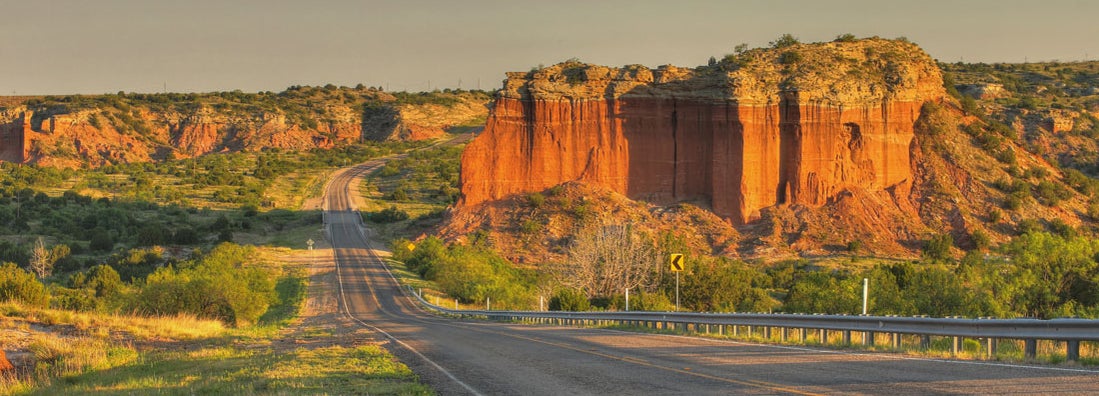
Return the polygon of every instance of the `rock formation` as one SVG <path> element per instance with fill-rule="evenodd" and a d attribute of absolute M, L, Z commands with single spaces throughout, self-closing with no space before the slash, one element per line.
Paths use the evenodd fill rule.
<path fill-rule="evenodd" d="M 7 358 L 5 350 L 0 349 L 0 375 L 10 370 L 15 369 L 11 362 Z"/>
<path fill-rule="evenodd" d="M 297 87 L 280 94 L 251 94 L 235 93 L 201 94 L 112 95 L 87 97 L 76 96 L 57 98 L 8 98 L 0 109 L 0 161 L 67 167 L 101 166 L 116 163 L 143 162 L 172 158 L 186 158 L 224 151 L 255 151 L 267 148 L 291 149 L 330 148 L 363 140 L 413 140 L 434 138 L 457 125 L 477 125 L 487 114 L 487 97 L 482 93 L 436 93 L 391 95 L 377 90 Z M 413 103 L 404 102 L 404 98 L 412 98 Z"/>
<path fill-rule="evenodd" d="M 30 125 L 25 112 L 0 112 L 0 161 L 22 163 L 27 157 L 29 146 L 27 139 L 31 134 L 30 129 Z"/>
<path fill-rule="evenodd" d="M 761 209 L 780 204 L 823 205 L 845 190 L 883 191 L 912 181 L 910 146 L 914 136 L 913 127 L 926 101 L 941 101 L 945 94 L 940 73 L 934 61 L 913 43 L 868 38 L 854 42 L 838 42 L 753 50 L 729 57 L 713 65 L 691 69 L 663 66 L 653 70 L 637 65 L 615 68 L 568 62 L 527 73 L 509 73 L 482 134 L 467 147 L 462 158 L 462 205 L 469 206 L 522 193 L 539 191 L 564 182 L 579 181 L 600 185 L 628 196 L 660 204 L 697 199 L 709 200 L 714 212 L 740 225 L 758 218 Z"/>

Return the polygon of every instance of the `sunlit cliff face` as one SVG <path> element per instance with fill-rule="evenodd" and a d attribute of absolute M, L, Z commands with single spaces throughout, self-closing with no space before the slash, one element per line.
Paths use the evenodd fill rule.
<path fill-rule="evenodd" d="M 925 101 L 941 101 L 945 95 L 940 73 L 934 61 L 915 45 L 906 42 L 872 39 L 853 42 L 801 45 L 744 52 L 713 65 L 692 70 L 666 66 L 653 70 L 638 66 L 613 68 L 568 62 L 528 73 L 509 73 L 483 134 L 468 146 L 462 158 L 463 205 L 473 205 L 576 180 L 601 185 L 634 198 L 662 204 L 701 198 L 709 200 L 714 211 L 740 225 L 752 221 L 762 208 L 784 203 L 820 206 L 844 190 L 880 191 L 912 180 L 910 151 L 914 124 Z"/>

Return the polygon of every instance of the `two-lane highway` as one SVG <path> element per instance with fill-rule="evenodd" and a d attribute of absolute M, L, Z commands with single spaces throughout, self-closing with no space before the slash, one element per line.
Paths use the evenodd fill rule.
<path fill-rule="evenodd" d="M 1099 370 L 1075 367 L 1048 367 L 910 358 L 891 354 L 853 353 L 674 336 L 640 334 L 606 330 L 452 320 L 425 313 L 405 296 L 373 250 L 378 246 L 353 210 L 350 189 L 357 177 L 385 165 L 382 159 L 341 170 L 327 187 L 325 220 L 339 272 L 342 310 L 358 323 L 378 331 L 393 342 L 388 347 L 441 394 L 567 395 L 598 394 L 791 394 L 865 393 L 914 394 L 1099 393 Z"/>

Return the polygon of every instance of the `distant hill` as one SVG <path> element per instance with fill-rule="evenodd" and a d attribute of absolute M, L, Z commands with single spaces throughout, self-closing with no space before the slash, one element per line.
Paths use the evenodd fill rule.
<path fill-rule="evenodd" d="M 434 137 L 453 127 L 483 125 L 491 95 L 482 91 L 450 91 L 423 93 L 386 92 L 368 87 L 347 88 L 328 85 L 323 87 L 292 87 L 282 92 L 243 93 L 239 91 L 195 94 L 136 94 L 84 95 L 0 98 L 0 161 L 75 168 L 192 157 L 210 153 L 245 150 L 327 148 L 366 140 L 421 139 Z"/>

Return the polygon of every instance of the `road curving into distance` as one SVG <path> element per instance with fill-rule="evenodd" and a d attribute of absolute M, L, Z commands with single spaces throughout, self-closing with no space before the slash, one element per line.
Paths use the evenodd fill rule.
<path fill-rule="evenodd" d="M 384 244 L 374 239 L 353 209 L 351 188 L 359 177 L 384 166 L 385 158 L 346 168 L 336 173 L 326 188 L 325 207 L 326 229 L 337 265 L 341 310 L 357 323 L 375 330 L 390 342 L 389 349 L 441 394 L 522 395 L 648 394 L 817 394 L 858 393 L 912 395 L 948 393 L 983 394 L 1031 393 L 1099 394 L 1099 369 L 1074 366 L 1036 366 L 915 358 L 883 353 L 857 353 L 678 336 L 641 334 L 609 330 L 458 320 L 428 314 L 405 296 L 374 250 Z"/>

